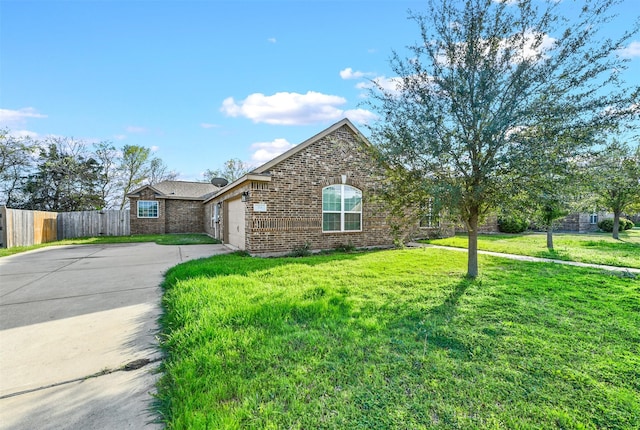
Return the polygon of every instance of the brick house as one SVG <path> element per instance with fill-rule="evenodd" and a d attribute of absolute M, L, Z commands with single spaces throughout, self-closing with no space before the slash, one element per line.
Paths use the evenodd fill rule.
<path fill-rule="evenodd" d="M 369 143 L 348 119 L 344 119 L 222 188 L 204 183 L 164 182 L 153 187 L 147 186 L 128 194 L 131 201 L 131 234 L 150 233 L 204 232 L 226 244 L 254 255 L 274 255 L 287 253 L 297 248 L 306 247 L 313 250 L 332 249 L 345 245 L 361 248 L 393 246 L 394 238 L 383 202 L 375 198 L 375 191 L 384 177 L 366 149 Z M 430 225 L 421 229 L 418 218 L 403 229 L 406 235 L 409 231 L 420 232 L 419 236 L 426 236 L 439 229 Z"/>
<path fill-rule="evenodd" d="M 383 179 L 365 150 L 366 140 L 349 120 L 344 119 L 254 170 L 244 177 L 230 184 L 205 201 L 205 217 L 210 221 L 205 226 L 205 232 L 251 254 L 271 254 L 284 253 L 306 245 L 311 249 L 330 249 L 349 244 L 358 247 L 392 246 L 393 239 L 382 202 L 375 201 L 373 192 Z"/>
<path fill-rule="evenodd" d="M 146 185 L 135 190 L 127 195 L 130 202 L 130 234 L 199 233 L 203 233 L 204 217 L 204 207 L 203 202 L 212 194 L 218 191 L 217 187 L 205 182 L 166 181 L 153 185 Z"/>

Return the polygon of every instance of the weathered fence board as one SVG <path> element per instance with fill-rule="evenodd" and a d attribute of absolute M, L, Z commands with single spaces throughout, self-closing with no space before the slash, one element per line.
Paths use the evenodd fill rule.
<path fill-rule="evenodd" d="M 107 211 L 87 211 L 60 213 L 58 215 L 58 239 L 64 239 L 82 237 L 115 236 L 124 236 L 130 234 L 129 215 L 129 210 L 111 210 Z"/>
<path fill-rule="evenodd" d="M 2 242 L 0 246 L 8 248 L 19 246 L 26 246 L 54 241 L 57 239 L 57 222 L 56 224 L 57 213 L 53 212 L 35 211 L 12 209 L 2 207 L 0 227 L 2 228 Z"/>
<path fill-rule="evenodd" d="M 70 238 L 106 236 L 124 236 L 130 234 L 129 210 L 87 211 L 62 213 L 12 209 L 1 206 L 0 211 L 0 247 L 9 248 L 19 246 L 26 246 Z"/>

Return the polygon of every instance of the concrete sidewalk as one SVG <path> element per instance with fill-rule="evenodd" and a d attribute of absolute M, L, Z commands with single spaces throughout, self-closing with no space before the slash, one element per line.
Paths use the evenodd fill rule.
<path fill-rule="evenodd" d="M 145 429 L 162 428 L 149 410 L 158 375 L 155 371 L 162 355 L 157 347 L 158 319 L 160 312 L 161 289 L 160 284 L 167 269 L 184 261 L 229 252 L 223 245 L 162 246 L 151 243 L 67 246 L 41 249 L 0 259 L 0 429 Z"/>
<path fill-rule="evenodd" d="M 553 259 L 501 253 L 489 251 L 478 250 L 478 254 L 489 255 L 497 257 L 523 261 L 561 264 L 582 267 L 595 268 L 603 270 L 618 272 L 636 273 L 640 274 L 640 269 L 614 266 L 586 263 Z M 454 251 L 467 252 L 467 248 L 461 248 L 446 246 L 410 242 L 406 246 L 413 247 L 434 248 L 450 250 Z"/>

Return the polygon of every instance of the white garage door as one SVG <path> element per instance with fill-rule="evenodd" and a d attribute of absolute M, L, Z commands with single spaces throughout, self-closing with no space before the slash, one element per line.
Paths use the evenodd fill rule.
<path fill-rule="evenodd" d="M 231 245 L 243 250 L 245 249 L 245 203 L 239 198 L 228 202 L 227 221 L 226 223 L 227 227 L 227 242 Z"/>

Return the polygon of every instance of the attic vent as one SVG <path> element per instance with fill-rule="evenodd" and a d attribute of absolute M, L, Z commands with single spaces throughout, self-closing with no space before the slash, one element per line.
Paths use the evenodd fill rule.
<path fill-rule="evenodd" d="M 254 190 L 267 190 L 269 189 L 269 185 L 268 183 L 260 182 L 251 182 L 251 189 Z"/>

